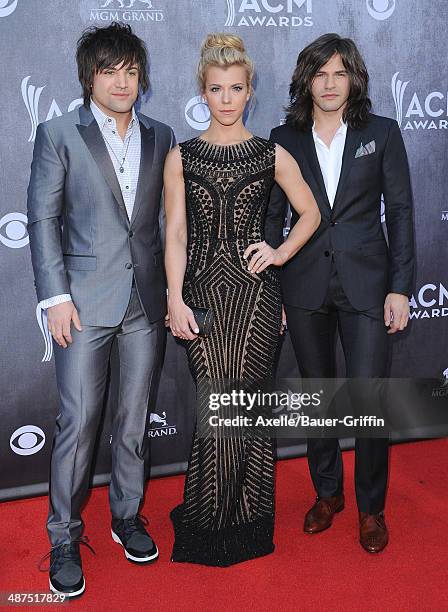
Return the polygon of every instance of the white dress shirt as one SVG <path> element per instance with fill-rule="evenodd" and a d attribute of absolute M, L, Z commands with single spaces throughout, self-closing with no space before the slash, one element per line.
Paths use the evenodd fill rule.
<path fill-rule="evenodd" d="M 340 176 L 342 164 L 342 159 L 344 150 L 347 131 L 347 125 L 341 120 L 341 124 L 335 134 L 329 148 L 319 136 L 315 130 L 315 125 L 313 124 L 312 132 L 319 164 L 321 169 L 330 206 L 333 207 L 335 197 Z"/>
<path fill-rule="evenodd" d="M 90 108 L 97 122 L 104 140 L 118 180 L 129 220 L 131 219 L 134 205 L 139 174 L 141 150 L 141 138 L 139 121 L 133 106 L 132 115 L 123 141 L 119 135 L 115 119 L 105 114 L 91 99 Z M 39 306 L 43 309 L 71 300 L 70 293 L 54 296 L 40 302 Z M 124 172 L 119 171 L 121 165 Z"/>
<path fill-rule="evenodd" d="M 139 174 L 141 150 L 141 138 L 139 121 L 133 106 L 132 111 L 132 116 L 127 129 L 124 140 L 122 140 L 118 132 L 115 119 L 106 114 L 91 100 L 90 108 L 99 126 L 111 160 L 114 166 L 115 171 L 121 190 L 129 220 L 131 219 L 135 198 Z M 123 166 L 123 172 L 120 172 L 120 166 Z M 125 161 L 121 164 L 124 157 Z"/>

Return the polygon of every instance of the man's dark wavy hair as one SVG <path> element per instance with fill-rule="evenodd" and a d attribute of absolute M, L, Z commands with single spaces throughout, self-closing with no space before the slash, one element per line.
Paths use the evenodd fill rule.
<path fill-rule="evenodd" d="M 85 30 L 77 42 L 76 60 L 78 68 L 78 76 L 83 89 L 84 106 L 90 107 L 91 88 L 95 74 L 103 69 L 116 66 L 124 63 L 125 66 L 136 65 L 139 70 L 139 86 L 144 94 L 149 88 L 148 69 L 148 58 L 146 44 L 133 33 L 129 25 L 116 22 L 112 22 L 108 27 L 99 28 L 94 26 Z"/>
<path fill-rule="evenodd" d="M 301 130 L 309 129 L 313 122 L 313 102 L 311 92 L 312 83 L 316 74 L 335 54 L 339 54 L 350 79 L 350 93 L 343 115 L 343 119 L 352 129 L 359 129 L 366 124 L 371 107 L 371 102 L 368 96 L 368 88 L 369 76 L 364 62 L 354 42 L 348 38 L 343 38 L 335 33 L 328 33 L 318 38 L 302 50 L 298 57 L 297 63 L 289 89 L 290 103 L 287 108 L 286 123 L 294 126 Z"/>

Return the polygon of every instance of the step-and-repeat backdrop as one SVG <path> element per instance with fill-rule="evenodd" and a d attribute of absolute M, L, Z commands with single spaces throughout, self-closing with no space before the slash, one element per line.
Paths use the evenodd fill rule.
<path fill-rule="evenodd" d="M 27 236 L 26 193 L 37 123 L 74 110 L 82 103 L 74 56 L 76 40 L 87 26 L 105 26 L 114 20 L 129 23 L 149 47 L 151 90 L 141 102 L 141 111 L 172 126 L 179 142 L 199 134 L 208 127 L 209 113 L 199 96 L 194 75 L 201 41 L 209 31 L 228 31 L 242 36 L 256 65 L 256 98 L 247 116 L 247 128 L 264 138 L 283 120 L 290 79 L 300 49 L 326 31 L 353 38 L 364 55 L 371 77 L 371 95 L 376 113 L 398 119 L 409 155 L 415 202 L 417 273 L 411 304 L 411 321 L 407 331 L 393 338 L 392 375 L 399 377 L 431 377 L 439 380 L 442 393 L 448 383 L 448 222 L 447 185 L 448 83 L 446 67 L 446 31 L 448 2 L 441 0 L 175 0 L 0 0 L 1 97 L 0 232 L 0 360 L 0 500 L 45 492 L 54 421 L 58 408 L 51 340 L 36 302 Z M 192 432 L 194 391 L 183 351 L 169 337 L 158 397 L 151 409 L 152 474 L 174 473 L 184 468 Z M 106 403 L 104 426 L 99 436 L 94 482 L 105 482 L 109 469 L 109 436 L 107 412 L 114 404 L 116 382 L 112 365 L 110 393 Z M 297 372 L 288 338 L 281 351 L 280 374 L 294 377 Z M 280 446 L 283 455 L 303 453 L 303 441 L 289 440 Z"/>

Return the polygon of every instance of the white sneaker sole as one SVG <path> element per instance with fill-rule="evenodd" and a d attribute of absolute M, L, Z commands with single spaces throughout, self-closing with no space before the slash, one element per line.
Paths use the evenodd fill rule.
<path fill-rule="evenodd" d="M 84 593 L 86 584 L 84 577 L 83 580 L 83 584 L 81 588 L 77 591 L 68 593 L 63 591 L 60 591 L 54 587 L 51 581 L 51 579 L 49 579 L 49 583 L 50 589 L 53 593 L 70 598 L 78 596 Z"/>
<path fill-rule="evenodd" d="M 155 560 L 159 557 L 159 552 L 156 545 L 156 551 L 154 554 L 144 557 L 136 557 L 132 555 L 127 551 L 118 535 L 111 529 L 111 533 L 113 541 L 119 544 L 123 547 L 126 558 L 132 561 L 139 563 L 144 563 Z"/>

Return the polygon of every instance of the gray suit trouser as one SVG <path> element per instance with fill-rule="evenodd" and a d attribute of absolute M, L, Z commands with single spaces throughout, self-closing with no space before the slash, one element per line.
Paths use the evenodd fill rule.
<path fill-rule="evenodd" d="M 112 343 L 116 341 L 118 345 L 120 372 L 119 402 L 111 417 L 112 427 L 111 453 L 112 457 L 111 483 L 109 493 L 111 513 L 114 518 L 131 518 L 137 514 L 143 497 L 145 474 L 145 457 L 148 403 L 152 379 L 159 365 L 165 329 L 163 319 L 151 324 L 143 311 L 135 288 L 133 286 L 126 313 L 121 324 L 115 327 L 83 326 L 81 333 L 72 327 L 72 345 L 65 349 L 54 343 L 57 382 L 62 409 L 57 417 L 51 461 L 50 486 L 50 505 L 47 527 L 52 546 L 73 541 L 81 536 L 83 529 L 81 508 L 87 493 L 93 452 L 104 401 Z"/>

